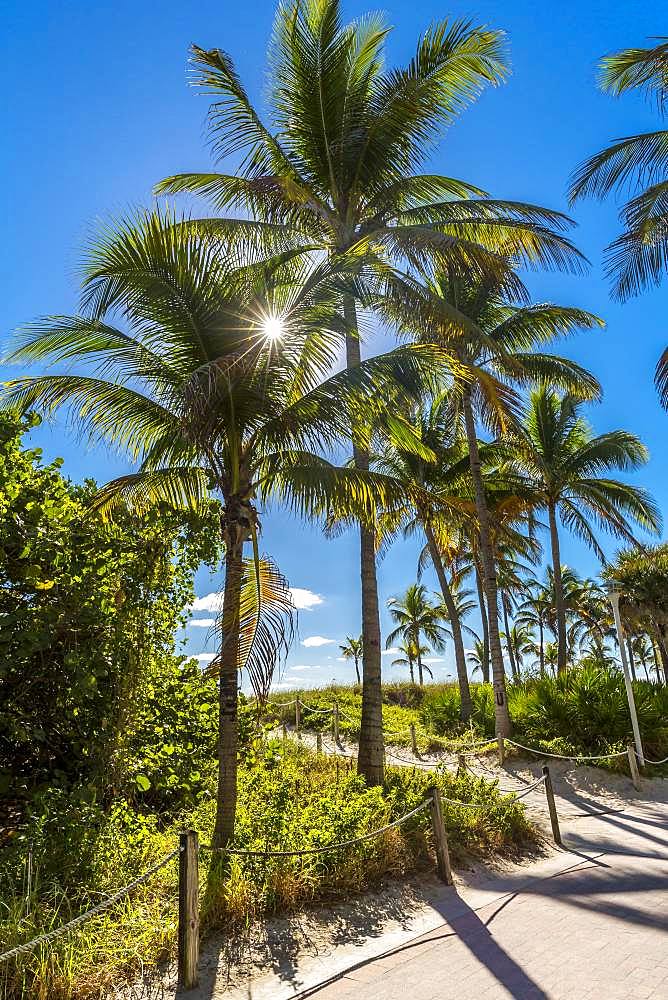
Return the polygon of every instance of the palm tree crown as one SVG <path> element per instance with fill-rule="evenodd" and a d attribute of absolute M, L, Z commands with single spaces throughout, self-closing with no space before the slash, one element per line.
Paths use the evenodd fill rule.
<path fill-rule="evenodd" d="M 638 438 L 628 432 L 619 430 L 596 436 L 582 415 L 583 400 L 571 394 L 559 395 L 553 388 L 543 385 L 532 391 L 521 426 L 514 429 L 512 466 L 525 481 L 526 488 L 533 493 L 535 504 L 548 512 L 551 542 L 559 648 L 559 670 L 565 669 L 567 653 L 566 620 L 557 519 L 605 559 L 592 525 L 597 525 L 622 538 L 633 539 L 632 528 L 634 524 L 655 533 L 660 526 L 660 517 L 654 501 L 644 489 L 604 476 L 609 469 L 628 470 L 642 465 L 647 459 L 647 451 Z"/>
<path fill-rule="evenodd" d="M 423 670 L 421 638 L 424 636 L 433 649 L 442 650 L 445 646 L 447 634 L 443 620 L 443 615 L 440 607 L 429 600 L 426 587 L 418 583 L 410 585 L 403 596 L 390 598 L 387 603 L 395 628 L 387 635 L 387 645 L 388 649 L 400 636 L 407 642 L 412 642 L 416 648 L 416 660 L 418 667 L 418 683 L 423 684 Z"/>
<path fill-rule="evenodd" d="M 659 129 L 622 138 L 585 161 L 573 175 L 570 190 L 570 202 L 590 195 L 602 199 L 617 189 L 625 189 L 633 194 L 619 213 L 623 231 L 606 249 L 607 273 L 613 283 L 613 295 L 622 301 L 638 294 L 649 285 L 658 285 L 665 271 L 668 258 L 668 130 Z M 616 97 L 633 90 L 640 90 L 653 101 L 663 118 L 668 106 L 668 39 L 662 37 L 653 47 L 625 49 L 602 60 L 600 80 L 602 89 Z M 668 409 L 668 347 L 657 363 L 655 380 L 662 406 Z"/>

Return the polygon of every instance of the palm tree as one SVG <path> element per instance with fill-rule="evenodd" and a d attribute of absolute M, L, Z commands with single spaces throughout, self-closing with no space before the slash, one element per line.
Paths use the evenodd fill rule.
<path fill-rule="evenodd" d="M 504 297 L 504 286 L 494 281 L 478 282 L 451 275 L 437 268 L 432 276 L 414 285 L 400 304 L 391 299 L 383 303 L 384 310 L 404 331 L 419 339 L 446 344 L 461 364 L 459 372 L 454 374 L 449 396 L 452 404 L 452 418 L 462 425 L 467 441 L 478 523 L 479 545 L 479 573 L 487 607 L 487 623 L 494 690 L 497 733 L 510 736 L 511 726 L 506 697 L 504 665 L 498 625 L 498 585 L 489 507 L 486 496 L 482 461 L 476 426 L 477 419 L 497 435 L 507 429 L 515 418 L 520 403 L 513 386 L 531 384 L 543 379 L 568 388 L 577 388 L 584 395 L 597 396 L 601 389 L 593 376 L 569 360 L 538 352 L 536 348 L 576 329 L 602 326 L 602 321 L 584 310 L 548 304 L 518 306 Z M 464 318 L 458 330 L 453 329 L 451 315 L 453 309 Z"/>
<path fill-rule="evenodd" d="M 449 177 L 420 172 L 439 136 L 487 86 L 501 83 L 507 74 L 503 33 L 462 21 L 435 23 L 422 35 L 408 67 L 385 69 L 384 52 L 389 30 L 377 14 L 346 24 L 342 22 L 340 0 L 289 0 L 278 7 L 270 48 L 272 86 L 268 98 L 270 122 L 267 126 L 251 103 L 228 53 L 193 46 L 194 82 L 213 98 L 209 113 L 209 130 L 217 163 L 239 153 L 243 157 L 237 174 L 191 173 L 168 177 L 156 187 L 159 193 L 191 192 L 207 197 L 216 212 L 240 209 L 246 217 L 198 220 L 197 225 L 220 235 L 241 235 L 268 249 L 333 256 L 363 253 L 367 265 L 358 292 L 370 281 L 372 292 L 388 294 L 402 283 L 387 272 L 387 262 L 421 263 L 430 252 L 455 272 L 499 277 L 507 272 L 507 258 L 497 253 L 499 246 L 525 264 L 577 268 L 580 258 L 562 232 L 571 222 L 560 214 L 533 206 L 488 199 L 478 187 Z M 381 782 L 383 766 L 381 668 L 381 643 L 374 526 L 360 527 L 360 561 L 363 643 L 363 696 L 358 769 L 370 784 Z M 351 291 L 342 298 L 347 367 L 358 366 L 361 356 L 356 296 Z M 352 452 L 356 469 L 369 469 L 368 450 L 356 442 Z"/>
<path fill-rule="evenodd" d="M 516 620 L 517 625 L 538 632 L 537 657 L 541 676 L 545 675 L 545 629 L 548 625 L 548 619 L 550 604 L 550 597 L 545 585 L 533 577 L 525 581 L 524 586 L 523 598 L 519 605 Z"/>
<path fill-rule="evenodd" d="M 486 653 L 483 642 L 477 636 L 474 640 L 473 648 L 467 651 L 467 660 L 472 668 L 472 673 L 482 672 L 484 667 L 484 660 Z"/>
<path fill-rule="evenodd" d="M 402 527 L 407 536 L 418 530 L 424 533 L 427 552 L 438 578 L 443 602 L 442 617 L 449 621 L 452 633 L 460 698 L 461 720 L 467 721 L 472 711 L 461 623 L 462 615 L 470 609 L 464 605 L 457 606 L 464 598 L 457 595 L 456 577 L 448 578 L 445 562 L 452 559 L 461 538 L 456 528 L 474 517 L 474 509 L 466 474 L 468 467 L 467 450 L 462 440 L 452 440 L 452 427 L 442 418 L 447 411 L 447 399 L 441 394 L 424 403 L 415 413 L 411 422 L 417 438 L 429 451 L 431 458 L 398 446 L 390 440 L 385 440 L 374 466 L 393 478 L 404 483 L 406 488 L 406 507 L 380 519 L 381 533 L 386 539 Z M 419 572 L 424 568 L 421 557 Z"/>
<path fill-rule="evenodd" d="M 9 384 L 2 406 L 25 411 L 35 407 L 49 413 L 66 407 L 91 436 L 125 450 L 139 469 L 104 486 L 98 494 L 97 510 L 105 512 L 126 501 L 141 509 L 149 499 L 195 508 L 212 488 L 224 501 L 221 528 L 226 552 L 220 647 L 216 660 L 220 697 L 219 782 L 214 844 L 221 847 L 233 836 L 236 800 L 238 667 L 251 656 L 251 672 L 266 676 L 282 637 L 280 628 L 249 631 L 244 622 L 261 599 L 257 503 L 273 495 L 298 513 L 312 517 L 337 506 L 371 519 L 379 502 L 392 507 L 392 484 L 381 476 L 334 466 L 320 455 L 350 435 L 349 411 L 375 420 L 379 400 L 396 392 L 397 381 L 408 387 L 425 360 L 398 351 L 325 379 L 338 350 L 338 292 L 331 296 L 328 266 L 302 267 L 282 259 L 257 266 L 245 260 L 240 247 L 229 248 L 177 223 L 174 216 L 148 212 L 105 232 L 90 250 L 86 263 L 81 315 L 46 317 L 23 330 L 11 361 L 76 362 L 91 374 L 52 374 L 21 378 Z M 243 604 L 244 581 L 251 572 L 258 578 L 253 598 Z M 255 555 L 248 570 L 244 551 L 250 542 Z M 114 313 L 121 316 L 128 332 L 110 323 Z M 403 489 L 395 488 L 396 499 L 403 499 Z"/>
<path fill-rule="evenodd" d="M 641 663 L 645 671 L 647 680 L 651 681 L 650 667 L 654 667 L 657 673 L 659 669 L 656 661 L 655 652 L 651 639 L 644 633 L 639 633 L 631 639 L 631 648 L 634 658 Z"/>
<path fill-rule="evenodd" d="M 624 137 L 585 161 L 574 173 L 569 192 L 571 203 L 585 196 L 605 197 L 615 190 L 624 189 L 633 194 L 623 207 L 620 216 L 624 231 L 606 249 L 607 274 L 612 279 L 614 297 L 623 301 L 638 293 L 651 284 L 658 285 L 665 271 L 668 258 L 668 132 L 664 129 Z M 668 39 L 663 37 L 653 47 L 626 49 L 602 59 L 600 66 L 600 84 L 602 89 L 616 97 L 633 90 L 641 90 L 654 102 L 663 118 L 668 102 Z M 668 409 L 668 347 L 657 364 L 655 380 L 662 405 Z"/>
<path fill-rule="evenodd" d="M 548 514 L 554 583 L 558 647 L 558 671 L 565 671 L 567 663 L 566 613 L 557 518 L 605 559 L 592 527 L 592 520 L 618 537 L 633 541 L 632 522 L 653 533 L 659 529 L 660 519 L 655 503 L 645 490 L 601 475 L 611 469 L 627 470 L 637 468 L 647 461 L 647 451 L 638 438 L 620 429 L 596 437 L 582 415 L 583 400 L 569 393 L 561 396 L 551 387 L 543 385 L 532 391 L 521 425 L 513 430 L 513 464 L 533 492 L 536 506 L 546 510 Z"/>
<path fill-rule="evenodd" d="M 402 597 L 391 597 L 386 603 L 396 627 L 387 635 L 387 648 L 391 647 L 401 636 L 406 643 L 414 643 L 419 685 L 423 685 L 423 669 L 421 637 L 425 637 L 434 649 L 441 650 L 445 648 L 447 634 L 443 625 L 443 618 L 439 607 L 428 599 L 426 586 L 417 583 L 409 586 Z"/>
<path fill-rule="evenodd" d="M 340 644 L 339 648 L 343 658 L 347 660 L 352 659 L 354 662 L 357 684 L 360 684 L 360 679 L 359 664 L 362 658 L 363 646 L 362 636 L 356 638 L 347 636 L 344 644 Z"/>
<path fill-rule="evenodd" d="M 419 645 L 411 640 L 404 643 L 400 643 L 396 649 L 404 655 L 391 661 L 391 666 L 409 667 L 411 685 L 415 683 L 414 672 L 414 666 L 417 660 L 421 660 L 424 655 L 430 651 L 430 647 L 423 645 Z M 429 669 L 423 662 L 423 668 Z"/>
<path fill-rule="evenodd" d="M 504 634 L 504 637 L 509 653 L 512 649 L 513 661 L 515 665 L 514 680 L 520 680 L 525 657 L 535 653 L 536 646 L 533 634 L 529 626 L 516 621 Z"/>

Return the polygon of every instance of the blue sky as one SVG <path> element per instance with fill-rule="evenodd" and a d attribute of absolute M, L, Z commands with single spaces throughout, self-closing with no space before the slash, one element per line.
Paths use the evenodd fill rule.
<path fill-rule="evenodd" d="M 3 341 L 17 324 L 44 313 L 75 311 L 77 252 L 98 220 L 148 202 L 153 183 L 168 173 L 210 167 L 203 137 L 205 101 L 186 86 L 187 49 L 190 42 L 229 50 L 254 100 L 262 103 L 265 47 L 273 16 L 274 0 L 255 0 L 247 4 L 160 2 L 4 1 L 0 62 L 5 98 L 1 125 L 8 144 L 0 164 L 4 228 L 1 268 L 0 329 Z M 380 5 L 395 28 L 389 47 L 390 61 L 408 61 L 419 33 L 432 19 L 465 15 L 507 31 L 514 72 L 506 86 L 487 92 L 447 135 L 432 159 L 433 169 L 472 181 L 498 196 L 565 209 L 566 178 L 577 163 L 612 139 L 655 126 L 656 113 L 634 95 L 617 102 L 595 90 L 596 61 L 600 54 L 638 44 L 666 29 L 659 4 L 619 0 L 541 4 L 522 0 L 406 4 L 396 0 Z M 668 484 L 664 469 L 668 417 L 658 406 L 652 384 L 653 365 L 666 342 L 666 286 L 621 307 L 611 302 L 602 273 L 600 252 L 616 231 L 616 205 L 612 202 L 577 205 L 575 240 L 593 263 L 587 277 L 535 274 L 528 280 L 534 298 L 584 307 L 607 319 L 606 332 L 582 334 L 565 343 L 562 351 L 593 370 L 604 386 L 604 401 L 588 414 L 598 432 L 622 426 L 639 434 L 651 450 L 651 463 L 636 476 L 667 509 Z M 337 660 L 339 640 L 360 630 L 357 550 L 354 535 L 326 542 L 318 531 L 273 510 L 265 512 L 263 548 L 272 554 L 300 595 L 300 639 L 292 650 L 282 682 L 321 683 L 350 676 L 350 668 Z M 84 447 L 60 422 L 33 434 L 48 458 L 63 455 L 66 471 L 74 480 L 89 476 L 103 480 L 127 468 L 120 458 Z M 379 572 L 382 603 L 414 580 L 417 545 L 400 543 L 383 559 Z M 562 559 L 591 575 L 598 569 L 595 557 L 564 534 Z M 194 653 L 206 653 L 208 628 L 195 626 L 187 631 L 187 648 Z M 221 577 L 200 573 L 196 585 L 200 597 L 218 590 Z M 433 665 L 437 679 L 452 674 L 451 651 Z M 344 8 L 351 17 L 367 10 L 366 3 L 348 2 Z M 368 354 L 390 343 L 375 336 L 366 348 Z M 211 616 L 203 607 L 194 613 L 200 620 Z"/>

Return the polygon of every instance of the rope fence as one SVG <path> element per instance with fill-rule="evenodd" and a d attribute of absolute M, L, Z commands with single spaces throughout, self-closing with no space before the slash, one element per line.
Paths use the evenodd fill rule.
<path fill-rule="evenodd" d="M 0 955 L 0 963 L 30 952 L 42 945 L 52 942 L 68 934 L 74 929 L 113 906 L 128 895 L 132 890 L 144 883 L 157 871 L 165 866 L 180 853 L 180 848 L 177 848 L 148 869 L 143 874 L 132 881 L 105 900 L 52 931 L 40 935 L 30 941 L 17 946 Z"/>

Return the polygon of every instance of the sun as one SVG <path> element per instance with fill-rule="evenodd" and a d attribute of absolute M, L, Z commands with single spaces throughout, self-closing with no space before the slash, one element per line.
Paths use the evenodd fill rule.
<path fill-rule="evenodd" d="M 265 317 L 262 323 L 262 329 L 264 337 L 269 341 L 274 342 L 279 340 L 283 337 L 285 329 L 283 321 L 279 316 L 270 316 Z"/>

